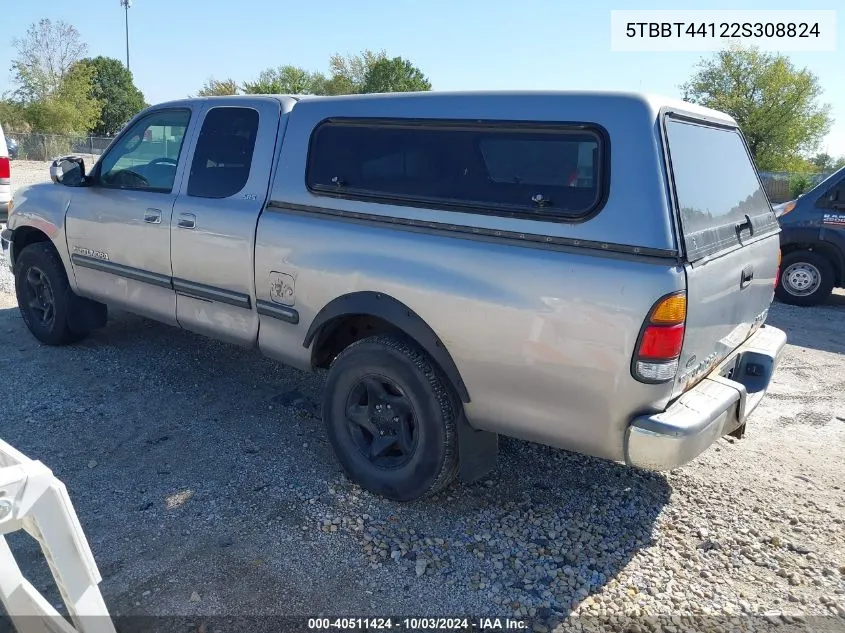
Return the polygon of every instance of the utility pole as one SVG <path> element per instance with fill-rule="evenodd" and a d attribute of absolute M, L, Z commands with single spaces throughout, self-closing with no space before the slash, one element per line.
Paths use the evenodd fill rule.
<path fill-rule="evenodd" d="M 127 71 L 129 68 L 129 39 L 128 16 L 128 11 L 132 4 L 132 0 L 120 0 L 120 4 L 125 10 L 125 22 L 126 44 L 126 63 Z"/>

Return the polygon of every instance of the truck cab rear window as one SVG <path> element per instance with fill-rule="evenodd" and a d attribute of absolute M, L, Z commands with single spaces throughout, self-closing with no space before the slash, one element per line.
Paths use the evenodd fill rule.
<path fill-rule="evenodd" d="M 411 124 L 400 121 L 379 122 L 331 121 L 320 125 L 312 135 L 307 178 L 309 188 L 316 193 L 386 202 L 415 203 L 472 212 L 530 216 L 537 219 L 579 219 L 595 210 L 601 198 L 605 175 L 601 169 L 603 145 L 597 132 L 574 128 L 533 129 L 509 127 L 505 124 Z"/>

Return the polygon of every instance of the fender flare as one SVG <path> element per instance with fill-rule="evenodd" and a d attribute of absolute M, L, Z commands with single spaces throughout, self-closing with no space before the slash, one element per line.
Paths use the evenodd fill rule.
<path fill-rule="evenodd" d="M 380 318 L 401 330 L 414 339 L 433 359 L 441 368 L 456 390 L 462 402 L 469 403 L 471 398 L 455 363 L 445 346 L 430 326 L 416 313 L 397 299 L 383 293 L 368 291 L 348 293 L 336 298 L 323 307 L 312 321 L 303 342 L 305 348 L 310 347 L 317 335 L 325 325 L 338 318 L 349 315 L 369 315 Z"/>

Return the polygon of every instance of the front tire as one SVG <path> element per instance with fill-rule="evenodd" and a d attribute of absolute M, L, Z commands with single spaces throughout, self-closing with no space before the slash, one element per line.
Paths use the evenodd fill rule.
<path fill-rule="evenodd" d="M 459 403 L 431 359 L 409 339 L 392 335 L 379 335 L 360 340 L 347 347 L 332 363 L 327 381 L 323 405 L 323 416 L 329 440 L 337 458 L 349 478 L 373 493 L 398 501 L 409 501 L 434 494 L 449 485 L 457 476 L 458 460 L 456 421 Z"/>
<path fill-rule="evenodd" d="M 38 242 L 25 247 L 21 252 L 16 261 L 15 289 L 20 312 L 30 332 L 42 343 L 55 346 L 65 345 L 79 341 L 87 335 L 88 331 L 76 331 L 70 328 L 69 322 L 72 293 L 63 264 L 53 246 L 46 242 Z"/>
<path fill-rule="evenodd" d="M 776 292 L 777 298 L 784 303 L 800 306 L 812 306 L 820 304 L 830 296 L 834 286 L 834 270 L 830 261 L 823 256 L 808 250 L 803 250 L 790 253 L 784 257 L 781 263 L 781 273 Z"/>

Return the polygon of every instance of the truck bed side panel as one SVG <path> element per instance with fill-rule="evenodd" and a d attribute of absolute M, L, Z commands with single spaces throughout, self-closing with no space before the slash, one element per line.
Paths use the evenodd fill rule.
<path fill-rule="evenodd" d="M 666 405 L 667 386 L 638 384 L 630 376 L 630 360 L 644 316 L 658 296 L 683 288 L 684 271 L 668 260 L 616 256 L 575 250 L 568 252 L 408 230 L 329 217 L 315 213 L 268 209 L 262 216 L 258 231 L 256 292 L 259 299 L 269 299 L 274 291 L 271 284 L 281 276 L 296 283 L 284 300 L 299 314 L 297 325 L 278 319 L 262 319 L 260 343 L 263 352 L 299 367 L 309 367 L 311 351 L 301 345 L 310 324 L 321 308 L 334 298 L 351 292 L 368 290 L 386 293 L 409 306 L 431 326 L 454 358 L 472 400 L 466 409 L 471 423 L 477 427 L 613 459 L 622 459 L 624 430 L 633 411 L 652 411 Z"/>

